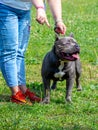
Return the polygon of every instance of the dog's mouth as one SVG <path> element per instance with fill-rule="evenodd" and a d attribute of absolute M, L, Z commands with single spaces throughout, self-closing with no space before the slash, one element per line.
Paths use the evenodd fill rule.
<path fill-rule="evenodd" d="M 61 52 L 62 59 L 65 60 L 74 61 L 78 59 L 79 59 L 79 54 L 77 52 L 72 54 L 68 53 Z"/>

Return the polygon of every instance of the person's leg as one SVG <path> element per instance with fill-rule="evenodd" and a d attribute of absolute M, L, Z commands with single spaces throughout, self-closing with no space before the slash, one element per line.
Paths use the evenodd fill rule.
<path fill-rule="evenodd" d="M 12 97 L 15 99 L 16 98 L 24 102 L 26 102 L 25 97 L 26 96 L 23 96 L 18 86 L 17 69 L 17 62 L 16 64 L 17 60 L 16 61 L 17 57 L 18 43 L 18 18 L 15 12 L 11 10 L 13 10 L 14 9 L 7 7 L 9 6 L 7 6 L 0 4 L 0 67 L 5 80 L 7 84 L 11 90 L 12 94 Z M 18 96 L 17 94 L 18 92 Z"/>
<path fill-rule="evenodd" d="M 22 11 L 19 16 L 19 22 L 18 29 L 19 33 L 17 34 L 19 34 L 18 39 L 18 45 L 17 58 L 17 62 L 18 78 L 18 82 L 19 88 L 23 91 L 21 92 L 25 93 L 27 89 L 26 87 L 26 83 L 25 68 L 25 52 L 28 45 L 29 38 L 30 34 L 30 11 Z"/>
<path fill-rule="evenodd" d="M 18 97 L 20 101 L 21 97 L 25 100 L 26 95 L 27 96 L 34 101 L 38 101 L 39 103 L 40 98 L 37 98 L 34 93 L 30 92 L 26 87 L 25 70 L 24 55 L 28 42 L 29 35 L 30 31 L 30 12 L 28 11 L 24 11 L 11 8 L 0 4 L 0 42 L 0 65 L 2 73 L 7 84 L 11 90 L 12 92 L 12 97 L 10 98 L 14 99 Z M 24 97 L 22 93 L 26 94 L 24 95 Z M 17 94 L 18 92 L 18 96 Z"/>

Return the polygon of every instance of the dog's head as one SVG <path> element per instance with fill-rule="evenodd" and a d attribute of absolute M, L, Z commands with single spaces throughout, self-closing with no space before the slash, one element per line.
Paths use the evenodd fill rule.
<path fill-rule="evenodd" d="M 56 36 L 55 46 L 54 44 L 54 48 L 56 55 L 60 58 L 58 59 L 65 60 L 74 61 L 78 59 L 79 57 L 79 55 L 78 55 L 80 51 L 80 48 L 73 36 L 73 34 L 69 34 L 71 35 L 63 38 L 58 38 L 60 37 Z"/>

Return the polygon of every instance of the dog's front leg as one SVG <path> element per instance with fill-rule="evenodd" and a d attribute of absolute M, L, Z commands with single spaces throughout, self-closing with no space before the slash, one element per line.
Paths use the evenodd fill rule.
<path fill-rule="evenodd" d="M 71 102 L 71 95 L 74 82 L 74 78 L 70 79 L 67 79 L 66 82 L 66 101 Z"/>
<path fill-rule="evenodd" d="M 42 103 L 46 103 L 46 104 L 50 103 L 50 80 L 49 79 L 45 79 L 43 80 L 44 86 L 44 93 L 45 97 L 42 102 Z"/>

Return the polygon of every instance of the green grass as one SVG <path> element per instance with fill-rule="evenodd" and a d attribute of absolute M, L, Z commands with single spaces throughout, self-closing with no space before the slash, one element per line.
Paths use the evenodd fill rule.
<path fill-rule="evenodd" d="M 71 104 L 65 103 L 65 82 L 58 82 L 58 86 L 56 90 L 51 92 L 51 103 L 47 105 L 37 104 L 38 103 L 31 105 L 33 106 L 12 104 L 9 100 L 10 91 L 6 84 L 0 72 L 0 130 L 98 130 L 98 0 L 62 0 L 63 10 L 63 16 L 64 22 L 67 26 L 67 30 L 66 35 L 69 35 L 72 31 L 74 34 L 74 36 L 77 40 L 81 48 L 81 52 L 80 54 L 82 65 L 82 70 L 81 83 L 83 88 L 83 92 L 77 92 L 74 86 L 72 96 L 73 103 Z M 27 81 L 27 85 L 31 90 L 36 92 L 40 96 L 42 96 L 42 81 L 40 71 L 43 57 L 51 48 L 55 39 L 55 35 L 53 30 L 54 24 L 52 17 L 47 6 L 47 13 L 51 27 L 49 30 L 45 25 L 41 26 L 35 22 L 35 9 L 32 15 L 32 20 L 31 35 L 29 44 L 26 55 L 26 63 Z"/>

